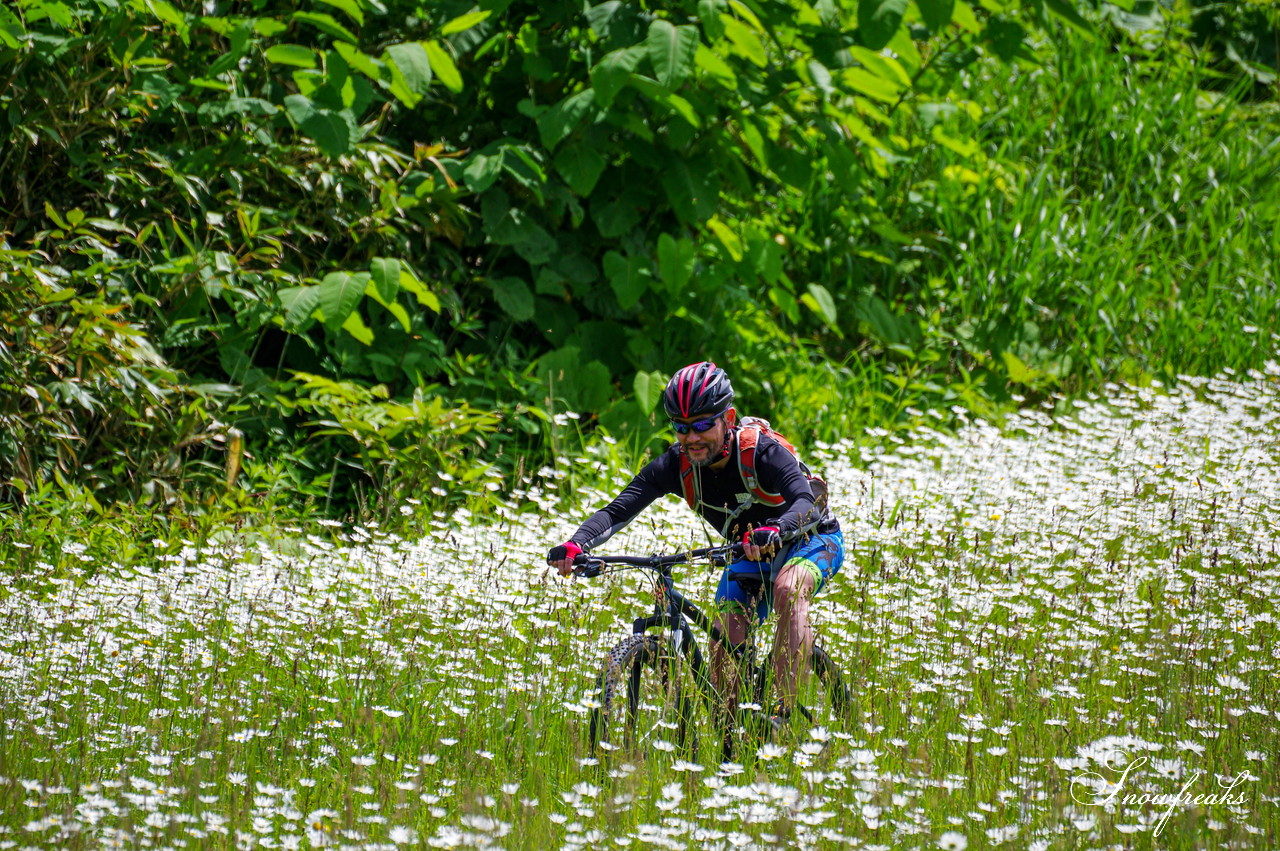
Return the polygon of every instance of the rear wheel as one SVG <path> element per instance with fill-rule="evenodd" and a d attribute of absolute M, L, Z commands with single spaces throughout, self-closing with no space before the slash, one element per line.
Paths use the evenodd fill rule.
<path fill-rule="evenodd" d="M 597 681 L 597 704 L 591 712 L 589 735 L 592 752 L 645 748 L 676 751 L 691 756 L 696 752 L 700 730 L 706 713 L 699 704 L 702 700 L 698 674 L 688 660 L 674 654 L 668 642 L 655 635 L 642 634 L 626 637 L 610 650 Z"/>

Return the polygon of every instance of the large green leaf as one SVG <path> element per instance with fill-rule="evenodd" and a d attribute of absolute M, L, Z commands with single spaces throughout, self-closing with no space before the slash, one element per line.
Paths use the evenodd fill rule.
<path fill-rule="evenodd" d="M 333 45 L 337 53 L 347 62 L 350 67 L 354 68 L 372 80 L 379 81 L 383 78 L 383 73 L 377 61 L 348 44 L 344 42 L 337 42 Z"/>
<path fill-rule="evenodd" d="M 399 259 L 389 258 L 374 258 L 370 266 L 372 281 L 381 299 L 387 303 L 394 301 L 400 289 L 401 265 Z"/>
<path fill-rule="evenodd" d="M 386 58 L 392 70 L 391 92 L 408 107 L 414 107 L 429 88 L 432 77 L 432 73 L 429 56 L 421 43 L 412 42 L 392 45 L 386 49 Z"/>
<path fill-rule="evenodd" d="M 626 310 L 634 307 L 648 290 L 651 277 L 645 261 L 641 258 L 633 256 L 625 257 L 612 250 L 604 256 L 604 269 L 617 298 L 619 306 Z"/>
<path fill-rule="evenodd" d="M 671 295 L 677 297 L 681 295 L 692 278 L 696 260 L 696 247 L 692 241 L 686 238 L 676 238 L 667 233 L 662 233 L 658 240 L 658 263 L 660 275 Z"/>
<path fill-rule="evenodd" d="M 701 127 L 701 119 L 697 112 L 689 101 L 682 97 L 673 93 L 656 80 L 637 74 L 632 74 L 628 79 L 628 85 L 640 92 L 649 100 L 660 105 L 682 117 L 691 127 L 696 128 Z"/>
<path fill-rule="evenodd" d="M 642 46 L 631 46 L 613 51 L 605 55 L 590 71 L 592 87 L 596 93 L 595 102 L 600 108 L 609 108 L 618 92 L 624 87 L 646 53 Z"/>
<path fill-rule="evenodd" d="M 26 37 L 26 33 L 20 20 L 6 7 L 0 7 L 0 44 L 11 49 L 17 49 L 21 47 Z"/>
<path fill-rule="evenodd" d="M 650 372 L 640 371 L 634 376 L 633 387 L 637 403 L 643 413 L 647 415 L 655 409 L 660 399 L 667 380 L 661 372 Z"/>
<path fill-rule="evenodd" d="M 423 45 L 434 75 L 451 91 L 457 93 L 463 90 L 463 82 L 461 76 L 452 58 L 444 48 L 436 41 L 428 41 Z"/>
<path fill-rule="evenodd" d="M 556 169 L 576 194 L 583 197 L 590 195 L 606 166 L 605 158 L 592 146 L 584 142 L 580 142 L 564 146 L 553 161 Z"/>
<path fill-rule="evenodd" d="M 712 218 L 707 222 L 707 226 L 715 235 L 734 262 L 740 262 L 743 257 L 743 247 L 740 239 L 733 229 L 717 218 Z"/>
<path fill-rule="evenodd" d="M 806 294 L 801 297 L 801 302 L 818 314 L 831 330 L 841 336 L 844 336 L 838 324 L 837 309 L 831 293 L 821 284 L 814 283 L 808 285 Z"/>
<path fill-rule="evenodd" d="M 467 31 L 485 20 L 493 13 L 489 10 L 472 12 L 462 15 L 450 21 L 443 26 L 440 31 L 440 36 L 448 36 Z"/>
<path fill-rule="evenodd" d="M 438 297 L 425 286 L 422 282 L 418 280 L 407 266 L 402 265 L 399 282 L 402 289 L 414 295 L 420 305 L 424 306 L 438 314 L 441 310 L 441 305 Z"/>
<path fill-rule="evenodd" d="M 286 111 L 303 132 L 317 143 L 318 147 L 329 156 L 340 156 L 351 152 L 354 148 L 357 131 L 354 116 L 349 110 L 335 110 L 320 108 L 309 98 L 304 95 L 290 95 L 285 98 Z"/>
<path fill-rule="evenodd" d="M 725 33 L 732 47 L 733 52 L 745 58 L 753 64 L 759 67 L 764 67 L 768 61 L 766 52 L 757 32 L 740 20 L 725 15 L 721 15 Z"/>
<path fill-rule="evenodd" d="M 305 330 L 306 326 L 310 324 L 312 315 L 319 306 L 319 287 L 314 285 L 282 289 L 276 294 L 284 311 L 284 325 L 286 330 L 295 331 Z"/>
<path fill-rule="evenodd" d="M 879 50 L 887 45 L 901 25 L 909 0 L 860 0 L 857 12 L 859 38 L 864 46 L 873 50 Z"/>
<path fill-rule="evenodd" d="M 331 330 L 339 329 L 352 313 L 364 294 L 371 277 L 368 273 L 359 273 L 335 272 L 325 276 L 319 286 L 318 306 L 323 315 L 325 326 Z"/>
<path fill-rule="evenodd" d="M 864 68 L 846 68 L 841 74 L 841 80 L 847 86 L 860 93 L 886 103 L 896 103 L 904 87 L 896 82 L 874 74 Z"/>
<path fill-rule="evenodd" d="M 726 89 L 733 90 L 737 88 L 738 80 L 736 74 L 730 65 L 718 54 L 712 49 L 700 44 L 695 52 L 695 64 L 712 80 Z"/>
<path fill-rule="evenodd" d="M 393 299 L 389 300 L 385 298 L 379 287 L 371 280 L 366 287 L 365 294 L 379 304 L 396 318 L 405 332 L 410 332 L 412 328 L 412 321 L 403 305 Z"/>
<path fill-rule="evenodd" d="M 359 38 L 330 15 L 324 13 L 296 12 L 291 16 L 295 20 L 307 23 L 335 38 L 354 44 L 359 44 Z"/>
<path fill-rule="evenodd" d="M 488 280 L 496 301 L 503 311 L 517 321 L 525 321 L 533 317 L 535 305 L 534 296 L 529 286 L 524 280 L 512 276 Z"/>
<path fill-rule="evenodd" d="M 699 39 L 697 30 L 689 25 L 676 26 L 665 20 L 657 19 L 650 24 L 646 41 L 647 53 L 658 80 L 669 89 L 677 89 L 694 69 Z"/>
<path fill-rule="evenodd" d="M 955 0 L 916 0 L 919 8 L 923 22 L 930 32 L 936 34 L 942 32 L 951 22 L 955 6 Z"/>
<path fill-rule="evenodd" d="M 474 193 L 481 194 L 487 191 L 496 181 L 501 174 L 503 168 L 504 152 L 501 147 L 487 154 L 491 149 L 487 147 L 482 151 L 474 153 L 469 157 L 463 170 L 463 178 L 468 188 Z"/>
<path fill-rule="evenodd" d="M 585 117 L 595 109 L 595 89 L 588 88 L 567 97 L 538 117 L 537 123 L 543 146 L 550 150 L 555 148 Z"/>
<path fill-rule="evenodd" d="M 319 0 L 317 1 L 338 9 L 345 13 L 358 24 L 364 25 L 364 15 L 361 2 L 358 0 Z"/>
<path fill-rule="evenodd" d="M 267 49 L 264 54 L 266 59 L 273 63 L 305 68 L 315 68 L 317 64 L 316 51 L 311 48 L 295 44 L 277 44 Z"/>
<path fill-rule="evenodd" d="M 346 318 L 340 327 L 346 331 L 354 338 L 361 343 L 367 346 L 372 345 L 374 339 L 374 335 L 372 330 L 368 328 L 359 312 L 353 311 Z"/>

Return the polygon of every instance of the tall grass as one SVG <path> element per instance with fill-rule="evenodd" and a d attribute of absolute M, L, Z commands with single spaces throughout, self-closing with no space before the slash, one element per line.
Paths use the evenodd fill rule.
<path fill-rule="evenodd" d="M 1031 366 L 1085 382 L 1152 375 L 1170 380 L 1179 373 L 1211 374 L 1225 366 L 1256 367 L 1269 355 L 1268 334 L 1275 330 L 1278 212 L 1271 189 L 1280 166 L 1276 104 L 1249 104 L 1201 89 L 1207 75 L 1174 43 L 1146 60 L 1112 50 L 1105 42 L 1063 39 L 1044 68 L 1022 69 L 1008 82 L 996 82 L 984 128 L 993 157 L 1018 169 L 1015 188 L 983 201 L 977 221 L 945 215 L 946 230 L 966 244 L 953 258 L 959 311 L 978 327 L 989 320 L 1004 328 L 1012 346 Z"/>
<path fill-rule="evenodd" d="M 898 179 L 880 185 L 873 205 L 918 240 L 891 275 L 867 260 L 865 280 L 881 280 L 877 290 L 903 323 L 916 326 L 908 344 L 869 344 L 838 362 L 766 341 L 749 359 L 766 365 L 769 385 L 751 391 L 783 421 L 800 422 L 819 441 L 859 434 L 865 425 L 900 427 L 935 421 L 917 413 L 929 409 L 949 421 L 951 405 L 992 416 L 1021 399 L 1088 392 L 1110 381 L 1176 383 L 1180 374 L 1209 375 L 1225 368 L 1259 368 L 1270 356 L 1280 310 L 1280 209 L 1273 189 L 1280 171 L 1280 109 L 1274 101 L 1248 102 L 1223 86 L 1183 42 L 1153 38 L 1149 50 L 1127 42 L 1062 37 L 1044 44 L 1037 64 L 976 64 L 964 92 L 979 111 L 956 110 L 941 126 L 956 137 L 980 139 L 980 150 L 963 153 L 932 143 L 897 167 Z M 898 115 L 902 136 L 928 139 L 931 129 L 909 115 Z"/>

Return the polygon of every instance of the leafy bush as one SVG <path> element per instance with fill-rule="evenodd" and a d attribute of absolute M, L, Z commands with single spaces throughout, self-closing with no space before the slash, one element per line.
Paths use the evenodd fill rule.
<path fill-rule="evenodd" d="M 977 4 L 939 0 L 804 3 L 709 0 L 580 6 L 496 0 L 329 0 L 292 7 L 259 0 L 205 3 L 197 13 L 161 0 L 24 0 L 0 13 L 0 226 L 7 363 L 13 366 L 6 498 L 69 477 L 104 498 L 223 498 L 288 490 L 334 513 L 391 506 L 419 493 L 431 464 L 457 479 L 472 466 L 508 474 L 556 458 L 556 415 L 573 409 L 638 453 L 651 441 L 654 388 L 673 368 L 702 356 L 729 363 L 752 411 L 797 422 L 796 440 L 832 439 L 868 423 L 903 424 L 924 409 L 996 410 L 1013 398 L 1077 389 L 1102 380 L 1251 365 L 1266 354 L 1241 329 L 1274 330 L 1274 206 L 1263 199 L 1274 165 L 1272 112 L 1193 96 L 1204 76 L 1187 6 L 1143 3 L 1081 11 L 1065 0 Z"/>

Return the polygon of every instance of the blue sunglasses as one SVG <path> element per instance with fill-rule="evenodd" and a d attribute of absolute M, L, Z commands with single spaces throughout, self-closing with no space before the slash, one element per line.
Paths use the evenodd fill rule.
<path fill-rule="evenodd" d="M 685 423 L 672 420 L 671 425 L 677 434 L 684 435 L 692 431 L 699 434 L 705 433 L 714 427 L 721 417 L 717 416 L 689 423 Z"/>

